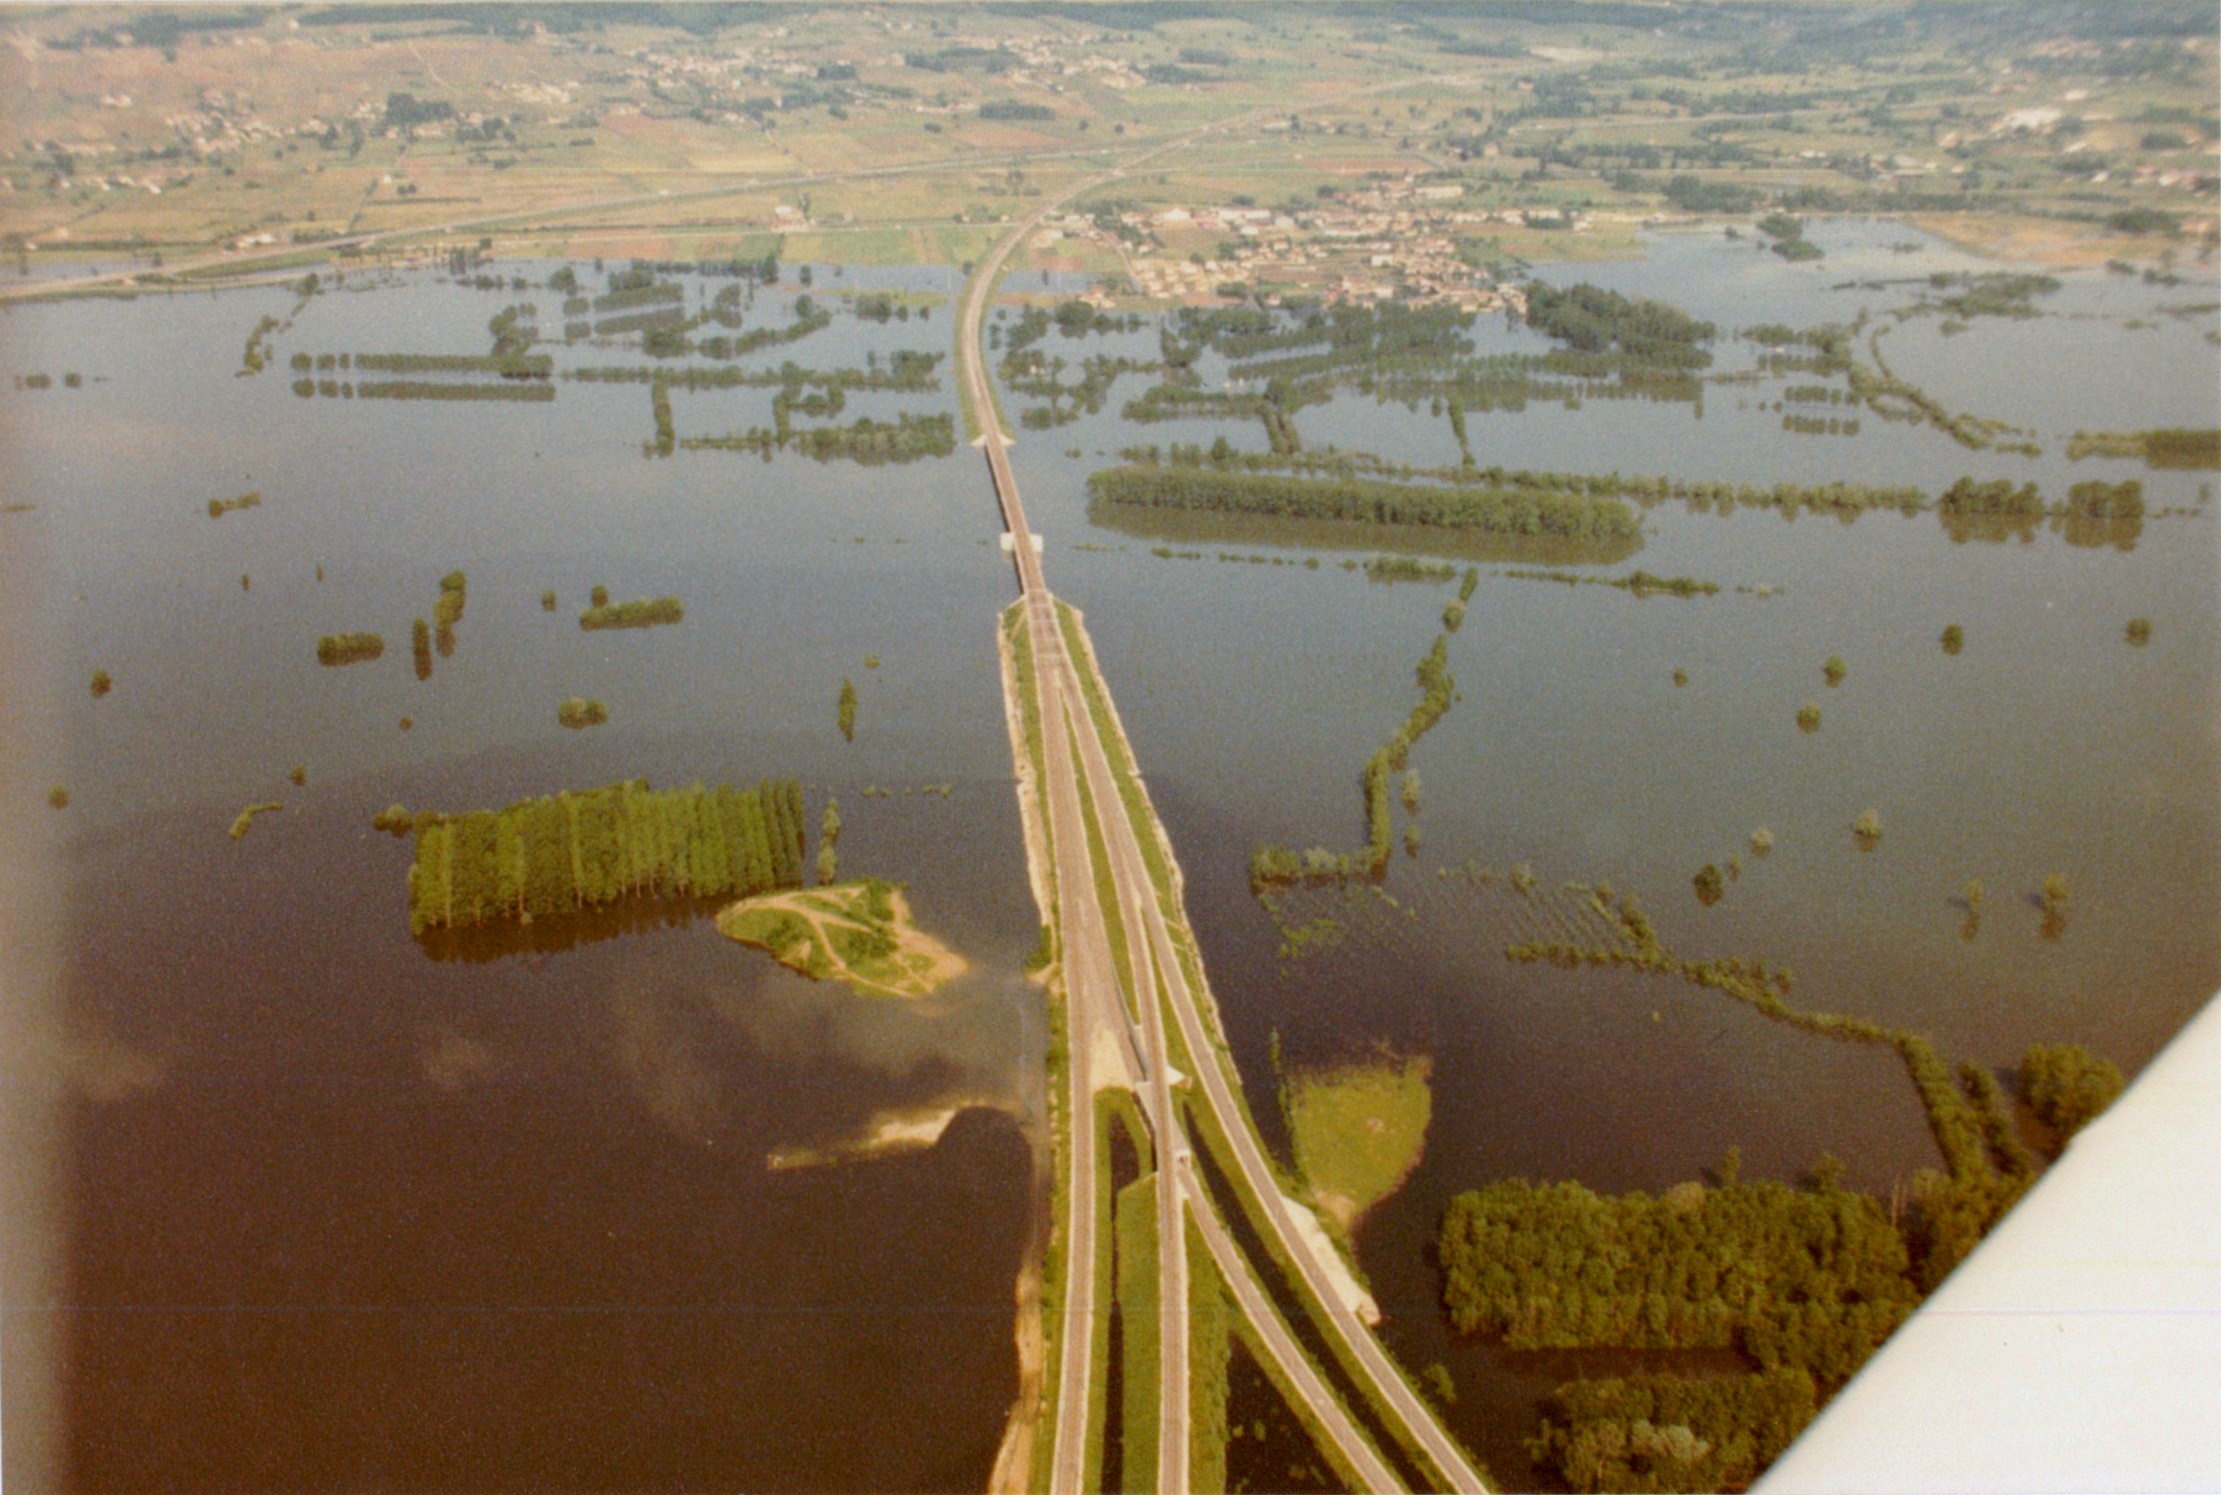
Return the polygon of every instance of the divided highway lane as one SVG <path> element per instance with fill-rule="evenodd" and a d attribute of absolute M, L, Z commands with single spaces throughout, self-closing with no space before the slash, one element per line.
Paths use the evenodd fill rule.
<path fill-rule="evenodd" d="M 1392 1495 L 1403 1488 L 1309 1361 L 1228 1234 L 1194 1168 L 1192 1152 L 1182 1152 L 1181 1190 L 1192 1206 L 1192 1214 L 1211 1257 L 1278 1368 L 1336 1446 L 1350 1459 L 1364 1488 L 1376 1495 Z"/>
<path fill-rule="evenodd" d="M 1114 169 L 1058 195 L 1011 230 L 974 272 L 958 320 L 958 363 L 977 416 L 982 447 L 1009 535 L 1034 649 L 1037 697 L 1045 718 L 1063 714 L 1094 804 L 1111 866 L 1111 895 L 1155 955 L 1134 964 L 1143 1013 L 1143 1062 L 1160 1155 L 1160 1298 L 1168 1310 L 1176 1302 L 1184 1331 L 1185 1291 L 1175 1300 L 1169 1284 L 1185 1282 L 1183 1211 L 1161 1203 L 1189 1170 L 1188 1143 L 1166 1096 L 1168 1073 L 1160 1002 L 1170 1007 L 1200 1073 L 1193 1078 L 1233 1147 L 1244 1181 L 1263 1203 L 1268 1228 L 1390 1406 L 1460 1495 L 1480 1495 L 1487 1487 L 1335 1289 L 1306 1239 L 1294 1230 L 1287 1205 L 1222 1071 L 1171 943 L 1127 813 L 1062 636 L 1008 459 L 982 357 L 984 313 L 989 293 L 1013 249 L 1053 210 L 1122 173 Z M 1084 1477 L 1086 1425 L 1085 1369 L 1060 1383 L 1053 1489 L 1077 1492 Z M 1187 1397 L 1172 1391 L 1168 1335 L 1160 1386 L 1159 1490 L 1175 1492 L 1186 1489 Z M 1069 756 L 1061 755 L 1045 789 L 1059 834 L 1059 868 L 1068 867 L 1069 825 L 1085 835 Z M 1394 1488 L 1374 1453 L 1345 1416 L 1322 1420 L 1352 1467 L 1366 1471 L 1366 1482 Z M 1071 1366 L 1079 1343 L 1090 1342 L 1094 1325 L 1067 1291 L 1061 1363 Z M 1089 917 L 1067 891 L 1080 885 L 1060 870 L 1059 913 Z M 1084 1192 L 1092 1209 L 1092 1175 L 1077 1176 L 1069 1193 L 1076 1214 Z M 1097 906 L 1089 938 L 1102 944 L 1088 960 L 1108 960 Z M 1166 151 L 1205 132 L 1200 129 L 1143 154 Z M 1209 1200 L 1196 1196 L 1198 1219 L 1211 1215 Z M 1092 1101 L 1073 1121 L 1092 1123 Z M 1075 1053 L 1081 1040 L 1077 1020 L 1070 1024 Z M 1066 925 L 1069 952 L 1075 926 Z M 1068 1282 L 1082 1274 L 1068 1265 Z"/>
<path fill-rule="evenodd" d="M 1060 1337 L 1056 1429 L 1052 1452 L 1051 1490 L 1076 1495 L 1085 1488 L 1089 1446 L 1088 1414 L 1092 1403 L 1093 1351 L 1099 1316 L 1107 1316 L 1108 1305 L 1097 1303 L 1098 1206 L 1094 1111 L 1096 1040 L 1105 1006 L 1119 1002 L 1077 802 L 1045 791 L 1055 867 L 1057 922 L 1063 938 L 1062 966 L 1067 1006 L 1067 1132 L 1070 1157 L 1065 1224 L 1064 1319 Z M 1064 712 L 1053 709 L 1052 691 L 1039 667 L 1039 645 L 1034 644 L 1037 719 L 1042 723 L 1044 774 L 1049 783 L 1069 781 L 1071 770 Z"/>
<path fill-rule="evenodd" d="M 1074 739 L 1093 800 L 1101 808 L 1104 837 L 1122 905 L 1138 915 L 1153 950 L 1165 1000 L 1171 1008 L 1196 1074 L 1191 1077 L 1231 1145 L 1243 1180 L 1262 1203 L 1268 1228 L 1378 1389 L 1378 1394 L 1405 1423 L 1452 1488 L 1462 1495 L 1481 1495 L 1488 1486 L 1411 1387 L 1372 1334 L 1342 1298 L 1306 1234 L 1296 1231 L 1287 1202 L 1219 1061 L 1219 1051 L 1201 1021 L 1197 1000 L 1170 940 L 1166 922 L 1138 845 L 1138 832 L 1127 812 L 1068 652 L 1059 649 L 1051 661 L 1075 710 Z M 1161 1072 L 1166 1051 L 1158 1027 L 1145 1023 L 1145 1064 Z"/>

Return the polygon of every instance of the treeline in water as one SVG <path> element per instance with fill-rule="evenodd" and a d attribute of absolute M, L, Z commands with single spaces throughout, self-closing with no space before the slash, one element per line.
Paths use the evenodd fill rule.
<path fill-rule="evenodd" d="M 1442 303 L 1415 305 L 1394 302 L 1365 306 L 1349 303 L 1311 312 L 1296 328 L 1281 326 L 1272 331 L 1218 331 L 1208 340 L 1233 363 L 1229 376 L 1244 382 L 1268 381 L 1274 378 L 1303 379 L 1348 372 L 1382 373 L 1394 367 L 1438 363 L 1471 351 L 1469 332 L 1476 315 Z M 1259 354 L 1317 344 L 1320 351 L 1295 353 L 1275 358 Z M 1183 324 L 1191 328 L 1202 324 L 1190 316 Z"/>
<path fill-rule="evenodd" d="M 372 660 L 381 656 L 384 650 L 384 641 L 381 635 L 370 631 L 321 636 L 317 646 L 317 657 L 320 663 L 330 667 Z"/>
<path fill-rule="evenodd" d="M 1945 433 L 1961 445 L 1976 450 L 1998 449 L 2029 455 L 2040 455 L 2040 449 L 2028 440 L 2000 443 L 1998 437 L 2014 433 L 2018 429 L 2002 421 L 1949 410 L 1926 392 L 1897 376 L 1884 359 L 1879 346 L 1880 330 L 1868 337 L 1868 350 L 1875 363 L 1872 369 L 1854 359 L 1847 371 L 1852 395 L 1884 420 L 1926 423 Z"/>
<path fill-rule="evenodd" d="M 426 373 L 492 373 L 508 379 L 547 379 L 553 374 L 553 358 L 546 354 L 389 354 L 353 353 L 351 363 L 355 371 L 403 374 Z M 296 355 L 295 369 L 306 369 L 305 355 Z M 318 366 L 329 369 L 329 355 L 324 355 Z"/>
<path fill-rule="evenodd" d="M 2026 542 L 2033 540 L 2037 527 L 2048 512 L 2037 485 L 2031 482 L 2016 486 L 2007 478 L 1979 482 L 1963 476 L 1937 498 L 1936 511 L 1944 530 L 1956 544 L 1976 540 L 1995 542 L 2013 538 Z"/>
<path fill-rule="evenodd" d="M 651 405 L 654 434 L 644 445 L 646 453 L 653 456 L 669 457 L 674 449 L 675 423 L 666 382 L 660 378 L 650 383 Z"/>
<path fill-rule="evenodd" d="M 1402 556 L 1371 556 L 1363 564 L 1363 572 L 1368 581 L 1381 584 L 1413 583 L 1442 584 L 1454 579 L 1459 574 L 1456 566 L 1446 563 L 1433 563 Z"/>
<path fill-rule="evenodd" d="M 684 438 L 677 444 L 684 449 L 755 451 L 767 457 L 775 450 L 790 449 L 819 461 L 850 460 L 865 465 L 906 462 L 949 455 L 955 447 L 954 423 L 950 414 L 917 415 L 902 411 L 892 423 L 865 416 L 848 425 L 790 428 L 783 433 L 771 428 L 753 427 L 745 431 L 715 436 Z"/>
<path fill-rule="evenodd" d="M 1858 435 L 1861 422 L 1855 417 L 1818 416 L 1789 413 L 1781 416 L 1781 428 L 1786 433 L 1804 435 Z"/>
<path fill-rule="evenodd" d="M 579 625 L 582 630 L 634 628 L 676 624 L 683 620 L 683 606 L 679 598 L 667 596 L 653 599 L 637 599 L 613 604 L 601 599 L 580 614 Z M 596 588 L 599 597 L 606 598 L 606 591 Z"/>
<path fill-rule="evenodd" d="M 603 724 L 608 721 L 608 710 L 605 703 L 597 699 L 571 697 L 560 703 L 557 714 L 560 725 L 575 730 Z"/>
<path fill-rule="evenodd" d="M 597 320 L 592 323 L 592 333 L 598 337 L 614 337 L 636 333 L 650 333 L 666 329 L 686 329 L 691 321 L 681 307 L 665 307 L 655 309 L 626 313 Z"/>
<path fill-rule="evenodd" d="M 2070 461 L 2092 456 L 2143 459 L 2148 467 L 2172 469 L 2221 469 L 2221 429 L 2167 428 L 2133 432 L 2075 432 L 2066 450 Z"/>
<path fill-rule="evenodd" d="M 1091 355 L 1081 360 L 1077 382 L 1063 380 L 1064 361 L 1032 348 L 1006 355 L 999 376 L 1011 392 L 1040 402 L 1021 411 L 1020 421 L 1027 429 L 1051 429 L 1099 411 L 1116 379 L 1127 373 L 1152 371 L 1162 367 L 1155 362 L 1102 354 Z"/>
<path fill-rule="evenodd" d="M 717 260 L 632 259 L 625 269 L 611 272 L 607 278 L 608 289 L 613 292 L 634 289 L 654 284 L 658 278 L 682 274 L 692 274 L 702 278 L 736 278 L 764 285 L 775 284 L 779 278 L 778 254 L 774 251 L 757 258 L 744 258 L 737 255 Z M 556 288 L 576 290 L 575 271 L 570 285 Z"/>
<path fill-rule="evenodd" d="M 1793 983 L 1788 973 L 1736 958 L 1685 962 L 1664 951 L 1647 919 L 1629 902 L 1618 910 L 1619 936 L 1610 946 L 1590 947 L 1543 943 L 1509 945 L 1505 958 L 1516 963 L 1543 963 L 1566 969 L 1603 966 L 1674 978 L 1744 1003 L 1777 1022 L 1838 1041 L 1888 1046 L 1898 1054 L 1919 1098 L 1946 1168 L 1944 1173 L 1925 1172 L 1916 1178 L 1907 1242 L 1916 1280 L 1924 1291 L 1935 1287 L 2024 1192 L 2032 1177 L 2032 1161 L 2014 1144 L 2000 1093 L 1984 1071 L 1966 1065 L 1956 1074 L 1926 1035 L 1857 1017 L 1804 1010 L 1787 1001 Z"/>
<path fill-rule="evenodd" d="M 259 491 L 251 491 L 231 498 L 211 498 L 206 506 L 210 518 L 220 518 L 232 512 L 259 507 L 263 501 Z"/>
<path fill-rule="evenodd" d="M 1717 583 L 1685 577 L 1661 577 L 1639 569 L 1623 577 L 1588 576 L 1564 570 L 1508 569 L 1498 573 L 1506 578 L 1554 582 L 1566 585 L 1597 585 L 1625 590 L 1638 597 L 1662 595 L 1684 598 L 1715 595 L 1720 589 Z"/>
<path fill-rule="evenodd" d="M 1537 1463 L 1552 1468 L 1575 1492 L 1729 1490 L 1744 1489 L 1792 1443 L 1816 1413 L 1817 1389 L 1811 1375 L 1791 1366 L 1753 1375 L 1693 1377 L 1670 1374 L 1641 1374 L 1624 1378 L 1578 1380 L 1560 1385 L 1543 1403 L 1540 1429 L 1526 1447 Z"/>
<path fill-rule="evenodd" d="M 517 802 L 502 809 L 450 816 L 425 812 L 415 816 L 416 855 L 407 882 L 412 933 L 459 928 L 502 920 L 524 920 L 646 897 L 746 896 L 803 883 L 805 823 L 800 787 L 789 778 L 738 791 L 727 785 L 656 793 L 642 780 Z"/>
<path fill-rule="evenodd" d="M 784 327 L 755 328 L 736 337 L 714 336 L 696 341 L 695 348 L 706 356 L 718 359 L 730 359 L 742 357 L 765 348 L 800 341 L 831 325 L 833 316 L 831 312 L 817 305 L 811 296 L 804 294 L 796 297 L 793 308 L 794 320 Z"/>
<path fill-rule="evenodd" d="M 280 329 L 284 325 L 280 318 L 273 315 L 264 315 L 258 321 L 245 346 L 242 372 L 246 375 L 258 374 L 265 368 L 268 354 L 267 341 L 271 333 Z"/>
<path fill-rule="evenodd" d="M 256 817 L 262 814 L 279 812 L 283 810 L 282 802 L 269 801 L 251 804 L 245 807 L 234 820 L 228 832 L 230 839 L 235 841 L 243 839 L 249 832 Z"/>
<path fill-rule="evenodd" d="M 1166 380 L 1126 407 L 1130 419 L 1162 419 L 1211 413 L 1266 418 L 1270 409 L 1284 417 L 1347 386 L 1415 407 L 1424 400 L 1459 412 L 1525 409 L 1531 401 L 1553 401 L 1577 409 L 1585 398 L 1702 402 L 1703 379 L 1696 371 L 1711 355 L 1678 340 L 1680 314 L 1651 303 L 1619 319 L 1614 329 L 1626 336 L 1588 337 L 1539 353 L 1472 354 L 1468 332 L 1474 315 L 1443 305 L 1308 307 L 1284 320 L 1254 307 L 1190 311 L 1159 337 Z M 1201 391 L 1192 365 L 1207 347 L 1234 359 L 1228 391 Z M 1570 330 L 1581 320 L 1577 312 L 1564 320 Z M 1545 291 L 1546 318 L 1556 306 Z"/>
<path fill-rule="evenodd" d="M 1350 479 L 1369 475 L 1403 480 L 1430 479 L 1455 486 L 1626 498 L 1646 507 L 1676 500 L 1699 512 L 1731 513 L 1740 508 L 1770 509 L 1789 517 L 1808 512 L 1848 519 L 1875 509 L 1914 515 L 1930 507 L 1929 495 L 1919 487 L 1842 482 L 1808 485 L 1781 482 L 1765 486 L 1614 472 L 1590 473 L 1469 466 L 1431 467 L 1391 462 L 1372 453 L 1331 449 L 1286 454 L 1239 452 L 1223 441 L 1209 448 L 1191 444 L 1129 446 L 1119 453 L 1127 464 L 1275 472 Z"/>
<path fill-rule="evenodd" d="M 2024 319 L 2040 315 L 2030 303 L 2036 296 L 2056 293 L 2062 285 L 2056 278 L 2044 275 L 2000 271 L 1996 272 L 1938 272 L 1928 277 L 1928 287 L 1941 291 L 1956 289 L 1955 293 L 1921 301 L 1917 306 L 1898 313 L 1901 318 L 1932 309 L 1966 321 L 1983 315 Z"/>
<path fill-rule="evenodd" d="M 1294 887 L 1384 878 L 1393 848 L 1391 776 L 1407 768 L 1409 749 L 1437 723 L 1455 700 L 1455 682 L 1446 669 L 1447 641 L 1456 628 L 1445 618 L 1445 628 L 1414 672 L 1422 693 L 1406 720 L 1368 759 L 1360 777 L 1367 824 L 1367 842 L 1362 851 L 1338 855 L 1318 846 L 1300 854 L 1281 845 L 1260 845 L 1251 855 L 1250 876 L 1252 893 L 1261 898 Z M 1461 622 L 1463 596 L 1458 603 Z"/>
<path fill-rule="evenodd" d="M 774 370 L 751 370 L 727 366 L 690 365 L 673 367 L 598 365 L 565 370 L 564 379 L 581 382 L 662 384 L 687 391 L 738 387 L 911 392 L 934 392 L 940 387 L 936 371 L 945 354 L 897 349 L 882 365 L 876 360 L 862 368 L 812 369 L 787 360 Z"/>
<path fill-rule="evenodd" d="M 685 298 L 684 288 L 675 282 L 651 280 L 644 284 L 629 284 L 591 299 L 590 310 L 596 313 L 609 313 L 682 302 Z"/>
<path fill-rule="evenodd" d="M 553 383 L 469 383 L 414 380 L 365 381 L 348 386 L 354 396 L 368 399 L 538 402 L 553 401 L 556 391 Z M 328 397 L 340 391 L 321 387 L 319 391 Z M 305 380 L 297 382 L 296 393 L 300 392 Z"/>
<path fill-rule="evenodd" d="M 1508 488 L 1426 487 L 1352 478 L 1322 480 L 1273 475 L 1234 473 L 1204 468 L 1129 465 L 1096 471 L 1087 479 L 1091 496 L 1110 505 L 1469 531 L 1495 535 L 1548 536 L 1575 541 L 1635 538 L 1641 525 L 1632 510 L 1620 500 Z"/>
<path fill-rule="evenodd" d="M 2125 551 L 2133 549 L 2142 531 L 2145 508 L 2142 483 L 2134 479 L 2112 484 L 2095 480 L 2073 484 L 2065 504 L 2046 504 L 2036 483 L 2014 484 L 2006 478 L 1982 482 L 1964 476 L 1938 497 L 1935 509 L 1952 541 L 2032 541 L 2039 524 L 2045 521 L 2071 545 L 2090 547 L 2106 545 Z"/>
<path fill-rule="evenodd" d="M 1587 352 L 1620 351 L 1650 366 L 1696 370 L 1709 366 L 1713 357 L 1702 345 L 1713 340 L 1715 328 L 1659 301 L 1624 296 L 1584 282 L 1561 290 L 1536 280 L 1526 286 L 1528 324 L 1574 349 Z"/>
<path fill-rule="evenodd" d="M 2142 533 L 2145 510 L 2141 483 L 2132 479 L 2114 485 L 2096 480 L 2073 484 L 2064 508 L 2054 511 L 2052 527 L 2069 545 L 2088 548 L 2107 546 L 2125 552 L 2133 550 Z"/>
<path fill-rule="evenodd" d="M 440 658 L 451 657 L 455 647 L 454 626 L 464 615 L 467 599 L 467 576 L 459 569 L 441 577 L 434 607 L 434 618 L 437 648 Z"/>

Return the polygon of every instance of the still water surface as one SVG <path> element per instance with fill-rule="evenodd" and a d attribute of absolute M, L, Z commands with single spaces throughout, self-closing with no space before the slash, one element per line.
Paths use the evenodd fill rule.
<path fill-rule="evenodd" d="M 85 390 L 8 393 L 13 492 L 39 505 L 0 520 L 38 559 L 55 636 L 24 720 L 57 744 L 70 811 L 19 810 L 69 893 L 59 1008 L 67 1075 L 67 1447 L 80 1485 L 978 1487 L 1015 1385 L 1009 1292 L 1028 1226 L 1042 1021 L 1021 967 L 1034 941 L 990 631 L 1012 588 L 973 455 L 874 469 L 706 451 L 651 461 L 645 387 L 564 383 L 546 406 L 296 400 L 283 360 L 295 351 L 482 351 L 486 319 L 517 297 L 420 277 L 303 306 L 264 376 L 233 377 L 245 333 L 289 293 L 74 304 L 8 313 L 4 372 L 84 370 Z M 1749 1174 L 1792 1178 L 1826 1150 L 1877 1191 L 1937 1160 L 1895 1059 L 1818 1042 L 1684 988 L 1505 965 L 1506 895 L 1442 873 L 1474 862 L 1634 892 L 1679 953 L 1749 955 L 1796 968 L 1803 1002 L 1921 1028 L 1951 1057 L 2004 1067 L 2030 1042 L 2076 1040 L 2138 1068 L 2221 980 L 2221 766 L 2212 513 L 2148 521 L 2130 549 L 1950 539 L 1933 515 L 1832 520 L 1653 508 L 1635 566 L 1721 582 L 1721 596 L 1682 601 L 1484 576 L 1448 659 L 1462 698 L 1417 750 L 1424 846 L 1345 908 L 1346 944 L 1293 963 L 1246 887 L 1251 846 L 1359 841 L 1358 767 L 1408 711 L 1450 587 L 1370 584 L 1328 552 L 1320 569 L 1171 560 L 1088 520 L 1084 476 L 1133 442 L 1265 442 L 1257 424 L 1124 422 L 1128 375 L 1096 416 L 1022 439 L 1013 456 L 1058 589 L 1082 608 L 1175 845 L 1234 1052 L 1256 1097 L 1284 1064 L 1326 1064 L 1382 1046 L 1433 1056 L 1436 1096 L 1424 1162 L 1357 1234 L 1396 1351 L 1457 1377 L 1459 1430 L 1516 1481 L 1533 1397 L 1575 1370 L 1448 1337 L 1427 1248 L 1449 1195 L 1508 1174 L 1655 1189 L 1741 1148 Z M 908 881 L 920 920 L 975 967 L 929 1004 L 871 1003 L 791 977 L 680 910 L 484 962 L 435 961 L 406 932 L 403 844 L 368 828 L 386 803 L 457 810 L 640 774 L 660 785 L 787 774 L 841 800 L 843 868 Z M 1893 367 L 1949 405 L 2038 429 L 2046 456 L 1981 453 L 1866 413 L 1858 437 L 1793 437 L 1761 403 L 1800 378 L 1707 386 L 1701 406 L 1599 401 L 1466 417 L 1481 464 L 1748 481 L 1912 483 L 2143 478 L 2151 507 L 2201 506 L 2200 477 L 2062 456 L 2072 429 L 2214 423 L 2214 316 L 2160 313 L 2212 292 L 2076 275 L 2027 322 L 1983 321 L 1948 339 L 1925 317 L 1883 335 Z M 1976 263 L 1890 223 L 1815 226 L 1829 259 L 1797 267 L 1712 236 L 1661 235 L 1644 262 L 1541 272 L 1661 297 L 1715 322 L 1812 324 L 1910 304 L 1902 279 Z M 1352 393 L 1297 416 L 1305 442 L 1453 464 L 1447 420 Z M 835 326 L 747 363 L 831 368 L 948 343 L 947 304 L 928 321 Z M 840 1146 L 882 1117 L 961 1111 L 930 1151 L 778 1171 L 769 1157 Z M 680 628 L 582 635 L 573 618 L 590 586 L 685 599 Z M 471 579 L 456 654 L 414 680 L 405 637 L 450 568 Z M 682 437 L 769 423 L 770 390 L 672 394 Z M 315 636 L 364 627 L 387 636 L 378 663 L 322 670 Z M 815 288 L 950 289 L 943 271 L 819 271 Z M 2026 896 L 2055 869 L 2075 888 L 2065 935 L 2046 940 Z M 842 417 L 954 410 L 946 368 L 939 394 L 852 396 Z M 607 700 L 609 726 L 566 734 L 552 716 L 566 695 Z M 1745 874 L 1704 909 L 1689 876 L 1740 851 Z M 1049 348 L 1154 355 L 1155 329 Z M 1975 938 L 1951 899 L 1974 876 L 1990 894 Z M 242 803 L 284 801 L 236 845 L 222 834 Z M 1531 331 L 1484 321 L 1484 350 L 1540 349 Z M 569 347 L 558 365 L 639 364 L 637 351 Z M 782 323 L 793 286 L 758 293 L 749 325 Z M 861 696 L 856 741 L 834 728 L 841 678 Z M 253 488 L 264 507 L 209 520 L 205 501 Z M 1887 833 L 1862 855 L 1848 827 L 1871 806 Z M 1723 338 L 1716 372 L 1748 367 L 1755 349 Z"/>

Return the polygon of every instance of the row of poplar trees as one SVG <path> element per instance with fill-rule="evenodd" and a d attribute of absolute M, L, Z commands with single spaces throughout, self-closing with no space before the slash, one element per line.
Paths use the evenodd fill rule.
<path fill-rule="evenodd" d="M 407 878 L 412 931 L 464 927 L 504 919 L 523 920 L 641 897 L 748 895 L 803 885 L 805 823 L 800 786 L 787 778 L 741 790 L 726 785 L 657 792 L 642 779 L 518 802 L 499 810 L 417 818 L 416 855 Z"/>

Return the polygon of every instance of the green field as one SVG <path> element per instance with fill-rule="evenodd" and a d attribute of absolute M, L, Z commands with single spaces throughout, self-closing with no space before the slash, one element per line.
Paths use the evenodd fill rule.
<path fill-rule="evenodd" d="M 1431 1062 L 1423 1057 L 1369 1060 L 1328 1070 L 1295 1072 L 1286 1078 L 1284 1099 L 1297 1168 L 1325 1209 L 1347 1228 L 1400 1185 L 1420 1159 L 1431 1111 Z"/>

